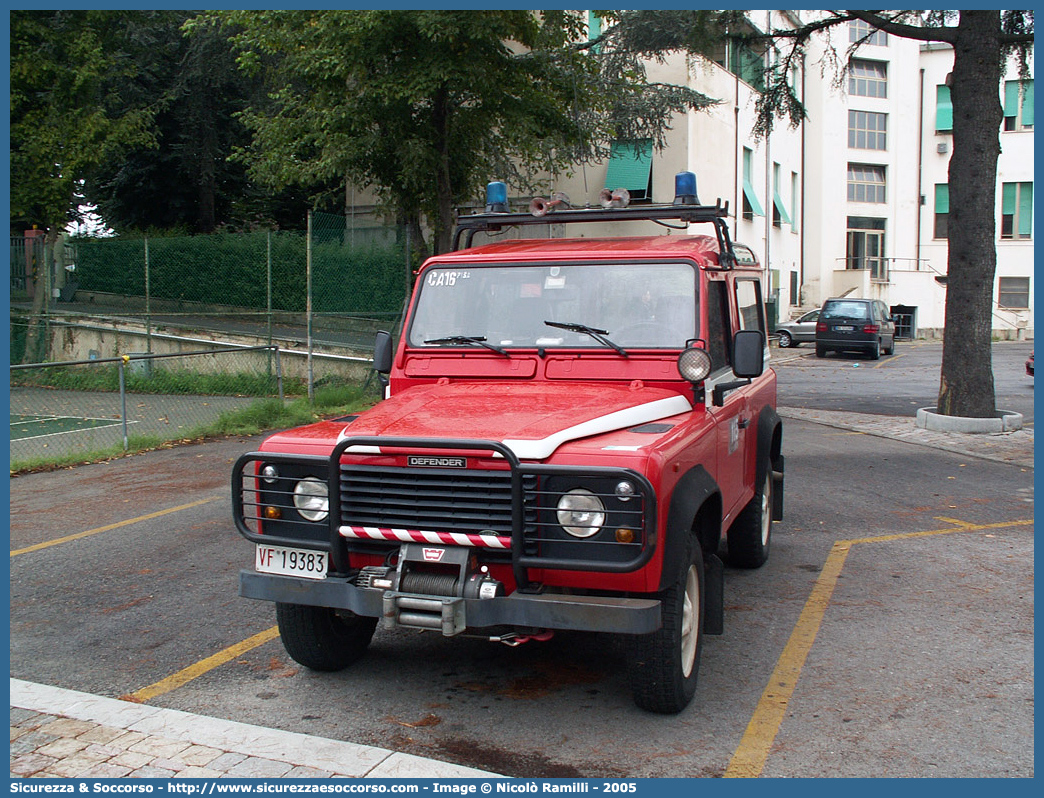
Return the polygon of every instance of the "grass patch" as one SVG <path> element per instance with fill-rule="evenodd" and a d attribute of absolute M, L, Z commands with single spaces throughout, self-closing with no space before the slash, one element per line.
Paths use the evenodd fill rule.
<path fill-rule="evenodd" d="M 256 435 L 272 430 L 296 427 L 364 409 L 376 402 L 377 396 L 365 387 L 341 385 L 315 389 L 315 404 L 309 405 L 307 398 L 299 398 L 285 403 L 275 398 L 260 399 L 241 409 L 223 413 L 213 422 L 194 428 L 171 439 L 153 435 L 128 436 L 128 449 L 124 451 L 122 444 L 91 451 L 55 456 L 36 457 L 12 462 L 10 466 L 10 476 L 40 471 L 47 471 L 84 464 L 100 462 L 134 454 L 233 435 Z"/>
<path fill-rule="evenodd" d="M 126 389 L 129 393 L 220 396 L 273 396 L 279 391 L 275 376 L 253 372 L 223 373 L 201 373 L 185 370 L 170 370 L 153 368 L 151 374 L 142 374 L 128 368 L 124 375 Z M 96 366 L 53 367 L 12 371 L 11 385 L 93 392 L 119 392 L 119 374 L 117 365 L 100 365 Z M 297 378 L 283 378 L 284 396 L 300 396 L 307 393 L 306 382 Z"/>

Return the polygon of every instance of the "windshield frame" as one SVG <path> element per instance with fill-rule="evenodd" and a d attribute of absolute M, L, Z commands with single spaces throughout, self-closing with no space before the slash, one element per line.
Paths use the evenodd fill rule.
<path fill-rule="evenodd" d="M 528 286 L 532 291 L 534 283 L 524 283 L 526 273 L 543 272 L 544 286 L 540 298 L 559 300 L 555 308 L 570 304 L 554 294 L 555 289 L 564 288 L 565 278 L 571 274 L 582 284 L 571 288 L 579 293 L 583 288 L 581 277 L 586 274 L 605 292 L 607 283 L 596 281 L 594 270 L 610 270 L 614 267 L 629 267 L 636 270 L 630 277 L 637 281 L 644 271 L 685 269 L 685 275 L 677 274 L 686 284 L 691 273 L 691 293 L 687 284 L 684 292 L 666 290 L 653 299 L 648 290 L 634 301 L 634 321 L 630 321 L 631 305 L 626 304 L 626 293 L 616 293 L 617 314 L 622 306 L 627 308 L 627 323 L 605 326 L 605 308 L 597 304 L 594 317 L 582 318 L 591 313 L 574 312 L 578 317 L 559 318 L 560 314 L 538 314 L 542 321 L 550 320 L 608 330 L 606 337 L 615 344 L 636 350 L 679 351 L 690 341 L 699 338 L 700 265 L 684 256 L 652 259 L 618 258 L 609 260 L 589 259 L 562 261 L 525 261 L 464 263 L 436 262 L 425 268 L 419 274 L 405 334 L 406 346 L 413 351 L 422 350 L 484 351 L 493 356 L 485 346 L 460 344 L 430 344 L 430 340 L 457 336 L 488 337 L 488 343 L 509 350 L 549 350 L 614 351 L 611 347 L 591 336 L 576 332 L 566 332 L 541 324 L 540 335 L 518 341 L 490 335 L 490 324 L 478 319 L 473 327 L 462 330 L 440 330 L 420 329 L 421 318 L 433 312 L 427 307 L 432 298 L 425 292 L 442 286 L 431 282 L 444 274 L 447 279 L 470 279 L 473 272 L 484 270 L 519 273 L 518 287 Z M 663 340 L 652 341 L 656 321 L 637 318 L 639 313 L 648 310 L 648 302 L 673 300 L 682 317 L 680 325 L 658 325 L 661 331 L 691 324 L 691 329 L 683 330 L 669 343 Z M 617 340 L 613 332 L 640 327 L 649 340 L 635 340 L 633 329 L 625 340 Z M 563 286 L 548 287 L 550 279 L 562 280 Z M 503 286 L 510 288 L 512 281 L 505 280 Z"/>

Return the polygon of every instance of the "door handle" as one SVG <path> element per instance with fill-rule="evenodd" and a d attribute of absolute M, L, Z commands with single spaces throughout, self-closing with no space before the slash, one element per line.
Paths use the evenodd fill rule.
<path fill-rule="evenodd" d="M 751 419 L 749 418 L 743 418 L 741 417 L 738 422 L 738 427 L 741 429 L 745 429 L 749 426 Z"/>

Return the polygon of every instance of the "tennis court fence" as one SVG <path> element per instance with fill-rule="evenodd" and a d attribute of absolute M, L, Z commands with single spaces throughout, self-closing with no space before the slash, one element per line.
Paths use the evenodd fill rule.
<path fill-rule="evenodd" d="M 28 464 L 127 448 L 133 438 L 141 438 L 157 443 L 194 438 L 196 431 L 216 421 L 224 413 L 244 409 L 262 398 L 282 400 L 287 393 L 302 395 L 308 391 L 304 379 L 284 380 L 280 351 L 277 345 L 213 349 L 169 354 L 132 354 L 88 360 L 12 365 L 10 391 L 11 436 L 10 453 L 12 470 Z"/>

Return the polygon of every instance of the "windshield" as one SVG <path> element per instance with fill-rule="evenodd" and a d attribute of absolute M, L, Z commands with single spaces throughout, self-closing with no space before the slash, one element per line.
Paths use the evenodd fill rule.
<path fill-rule="evenodd" d="M 457 338 L 457 345 L 469 345 L 464 338 L 480 339 L 499 347 L 587 347 L 606 348 L 606 344 L 578 327 L 592 328 L 618 346 L 679 349 L 696 336 L 696 267 L 686 263 L 600 263 L 532 266 L 477 265 L 464 268 L 436 268 L 425 271 L 407 342 L 412 346 L 446 346 L 446 339 Z M 570 326 L 570 330 L 546 325 L 546 320 Z"/>

